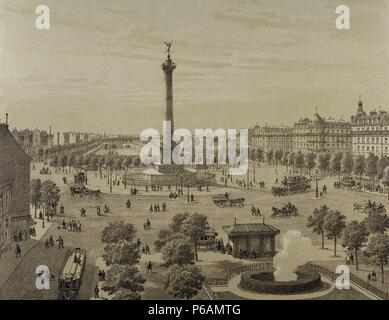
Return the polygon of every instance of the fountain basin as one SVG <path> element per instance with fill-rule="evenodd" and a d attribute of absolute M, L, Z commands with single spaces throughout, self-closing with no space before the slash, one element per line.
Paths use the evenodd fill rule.
<path fill-rule="evenodd" d="M 297 294 L 311 291 L 322 286 L 321 278 L 318 273 L 302 271 L 296 271 L 297 279 L 290 281 L 277 281 L 272 272 L 262 272 L 254 271 L 242 273 L 241 277 L 240 288 L 244 290 L 270 294 Z"/>

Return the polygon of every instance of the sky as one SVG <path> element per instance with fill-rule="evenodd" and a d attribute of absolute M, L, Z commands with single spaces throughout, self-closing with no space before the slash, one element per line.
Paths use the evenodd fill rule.
<path fill-rule="evenodd" d="M 166 57 L 164 41 L 173 41 L 172 56 L 177 65 L 174 75 L 174 111 L 176 128 L 247 128 L 259 124 L 289 125 L 303 117 L 312 117 L 317 106 L 319 113 L 326 117 L 349 119 L 354 112 L 360 95 L 367 111 L 380 108 L 389 110 L 389 0 L 170 0 L 0 0 L 0 117 L 8 111 L 10 127 L 47 129 L 51 124 L 54 131 L 79 131 L 136 134 L 146 128 L 155 128 L 161 131 L 164 112 L 164 82 L 161 64 Z M 336 8 L 340 4 L 349 5 L 351 12 L 351 30 L 339 30 L 335 28 Z M 51 30 L 36 30 L 35 25 L 35 8 L 43 3 L 50 8 Z"/>

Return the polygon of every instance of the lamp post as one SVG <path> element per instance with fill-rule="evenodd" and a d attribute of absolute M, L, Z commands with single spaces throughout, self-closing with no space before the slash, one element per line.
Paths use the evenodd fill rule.
<path fill-rule="evenodd" d="M 315 184 L 316 182 L 315 194 L 316 198 L 319 198 L 319 191 L 318 182 L 320 179 L 318 170 L 316 168 L 315 175 Z"/>
<path fill-rule="evenodd" d="M 88 176 L 87 169 L 87 165 L 84 166 L 85 176 L 85 184 L 88 185 Z"/>
<path fill-rule="evenodd" d="M 183 176 L 181 172 L 180 177 L 180 192 L 182 196 L 183 194 Z"/>
<path fill-rule="evenodd" d="M 127 169 L 125 169 L 124 178 L 124 187 L 126 190 L 127 186 Z"/>

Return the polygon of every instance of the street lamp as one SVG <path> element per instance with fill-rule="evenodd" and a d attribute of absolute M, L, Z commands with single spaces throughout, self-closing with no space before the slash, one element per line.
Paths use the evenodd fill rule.
<path fill-rule="evenodd" d="M 124 176 L 124 187 L 126 190 L 127 186 L 127 169 L 125 169 Z"/>
<path fill-rule="evenodd" d="M 318 181 L 322 179 L 320 178 L 318 170 L 316 168 L 315 175 L 315 181 L 316 185 L 315 192 L 316 198 L 319 198 L 319 190 Z"/>

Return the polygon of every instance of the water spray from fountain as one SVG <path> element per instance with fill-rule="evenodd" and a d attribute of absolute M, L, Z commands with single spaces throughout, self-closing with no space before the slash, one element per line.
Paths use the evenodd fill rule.
<path fill-rule="evenodd" d="M 315 255 L 316 249 L 313 245 L 310 239 L 302 236 L 301 232 L 297 230 L 289 230 L 283 235 L 281 240 L 282 248 L 278 254 L 274 258 L 274 264 L 277 270 L 273 273 L 277 281 L 291 281 L 296 280 L 297 276 L 295 272 L 298 266 L 306 263 L 315 259 Z"/>

